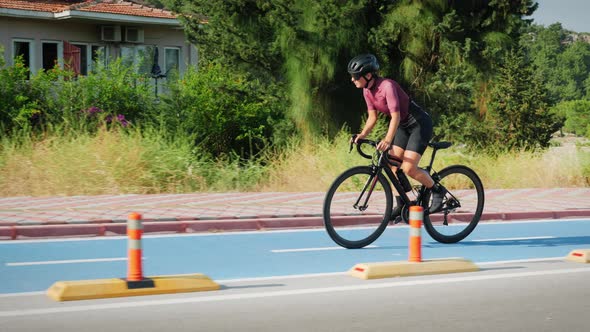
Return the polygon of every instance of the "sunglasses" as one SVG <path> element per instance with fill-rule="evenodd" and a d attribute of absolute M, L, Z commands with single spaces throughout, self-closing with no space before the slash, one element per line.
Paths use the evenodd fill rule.
<path fill-rule="evenodd" d="M 354 80 L 359 80 L 362 76 L 363 78 L 363 75 L 359 73 L 355 73 L 357 74 L 351 74 L 351 75 Z"/>

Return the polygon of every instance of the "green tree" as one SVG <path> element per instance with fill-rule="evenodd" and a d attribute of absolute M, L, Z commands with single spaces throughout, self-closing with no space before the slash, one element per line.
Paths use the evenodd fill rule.
<path fill-rule="evenodd" d="M 312 0 L 285 0 L 265 1 L 243 0 L 192 0 L 166 3 L 174 9 L 184 13 L 183 20 L 189 38 L 199 45 L 204 62 L 214 61 L 233 68 L 237 71 L 243 71 L 251 73 L 270 84 L 285 82 L 284 87 L 289 91 L 287 95 L 290 101 L 289 114 L 302 133 L 311 136 L 320 133 L 330 121 L 329 114 L 325 112 L 326 105 L 331 103 L 330 93 L 335 90 L 334 79 L 335 73 L 344 69 L 338 65 L 352 54 L 348 49 L 357 50 L 367 29 L 356 29 L 357 24 L 364 21 L 364 12 L 370 1 L 351 1 L 345 2 L 337 0 L 316 1 Z"/>
<path fill-rule="evenodd" d="M 498 68 L 499 74 L 491 90 L 491 100 L 488 105 L 489 110 L 486 116 L 488 123 L 491 142 L 500 144 L 508 149 L 517 148 L 535 149 L 539 147 L 543 148 L 548 146 L 551 135 L 562 126 L 561 121 L 550 111 L 545 89 L 541 81 L 535 77 L 532 66 L 525 60 L 522 50 L 513 50 L 508 53 L 504 63 Z"/>
<path fill-rule="evenodd" d="M 535 75 L 543 81 L 548 91 L 548 95 L 553 105 L 562 101 L 582 99 L 587 94 L 587 82 L 590 71 L 590 44 L 582 41 L 573 41 L 572 33 L 564 29 L 560 23 L 555 23 L 546 28 L 538 25 L 530 27 L 523 35 L 521 43 L 525 48 L 529 58 L 535 67 Z"/>
<path fill-rule="evenodd" d="M 307 0 L 152 0 L 180 13 L 189 39 L 199 46 L 203 66 L 213 61 L 234 71 L 248 73 L 268 86 L 270 91 L 283 88 L 288 116 L 305 136 L 312 137 L 347 124 L 354 130 L 359 125 L 364 105 L 361 95 L 351 84 L 346 71 L 347 62 L 353 56 L 364 51 L 378 54 L 382 67 L 381 75 L 395 78 L 409 91 L 411 96 L 433 113 L 441 128 L 437 128 L 437 134 L 476 144 L 486 142 L 486 128 L 487 110 L 493 97 L 490 88 L 498 64 L 502 63 L 505 52 L 516 44 L 529 21 L 524 18 L 531 15 L 538 6 L 533 0 L 478 0 L 464 1 L 430 0 L 413 1 L 363 0 L 348 1 L 330 0 L 323 1 Z M 260 94 L 270 93 L 261 89 Z"/>
<path fill-rule="evenodd" d="M 522 17 L 531 14 L 537 8 L 537 4 L 529 0 L 511 1 L 507 0 L 451 1 L 439 0 L 417 1 L 405 0 L 394 2 L 383 16 L 383 23 L 372 29 L 371 38 L 379 54 L 388 64 L 388 72 L 399 77 L 404 84 L 420 92 L 424 92 L 424 82 L 428 81 L 428 76 L 438 71 L 441 63 L 455 63 L 465 61 L 475 64 L 484 72 L 489 71 L 501 50 L 511 45 L 518 36 L 521 28 L 527 23 Z M 398 74 L 396 68 L 400 68 Z"/>
<path fill-rule="evenodd" d="M 581 41 L 577 41 L 567 46 L 562 53 L 558 55 L 557 60 L 558 66 L 555 68 L 556 76 L 560 94 L 558 97 L 562 100 L 575 100 L 583 98 L 586 93 L 585 80 L 588 79 L 590 72 L 590 44 Z"/>
<path fill-rule="evenodd" d="M 580 136 L 586 136 L 590 138 L 590 101 L 586 100 L 577 100 L 573 101 L 565 101 L 555 106 L 554 111 L 558 115 L 565 120 L 563 129 L 567 132 L 573 133 Z"/>

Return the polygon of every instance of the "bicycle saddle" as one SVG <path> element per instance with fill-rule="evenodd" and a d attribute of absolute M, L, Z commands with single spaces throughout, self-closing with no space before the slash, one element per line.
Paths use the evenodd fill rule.
<path fill-rule="evenodd" d="M 432 142 L 428 144 L 428 146 L 434 149 L 445 149 L 450 147 L 454 143 L 450 142 Z"/>

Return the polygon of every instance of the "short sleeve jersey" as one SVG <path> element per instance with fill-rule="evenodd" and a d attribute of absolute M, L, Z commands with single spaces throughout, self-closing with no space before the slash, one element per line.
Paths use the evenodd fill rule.
<path fill-rule="evenodd" d="M 378 77 L 372 87 L 363 89 L 363 93 L 367 106 L 367 110 L 375 110 L 390 116 L 392 112 L 400 112 L 400 121 L 403 122 L 407 119 L 409 106 L 409 97 L 397 82 L 393 80 L 384 78 Z"/>

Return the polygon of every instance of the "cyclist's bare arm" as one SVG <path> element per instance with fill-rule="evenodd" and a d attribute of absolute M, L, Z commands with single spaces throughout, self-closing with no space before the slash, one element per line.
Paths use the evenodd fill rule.
<path fill-rule="evenodd" d="M 392 114 L 391 112 L 391 117 L 388 129 L 388 131 L 385 138 L 379 143 L 377 147 L 380 151 L 384 151 L 390 148 L 391 145 L 395 136 L 396 131 L 400 122 L 400 113 L 398 112 L 393 112 Z"/>
<path fill-rule="evenodd" d="M 355 144 L 357 139 L 362 139 L 368 136 L 374 127 L 376 123 L 378 118 L 376 110 L 369 110 L 368 113 L 368 117 L 366 122 L 361 133 L 356 136 L 356 137 Z"/>

